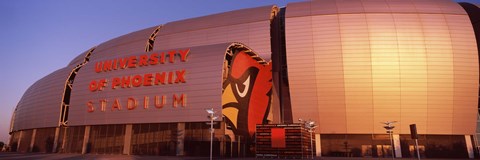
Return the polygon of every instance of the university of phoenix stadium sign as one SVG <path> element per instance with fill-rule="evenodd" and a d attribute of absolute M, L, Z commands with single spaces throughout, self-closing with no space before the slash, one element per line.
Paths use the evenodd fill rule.
<path fill-rule="evenodd" d="M 101 92 L 108 89 L 113 90 L 127 90 L 132 88 L 143 87 L 167 85 L 173 85 L 181 83 L 186 83 L 186 75 L 187 71 L 184 69 L 178 69 L 176 70 L 130 75 L 117 76 L 91 80 L 88 86 L 89 92 Z M 155 52 L 148 54 L 138 55 L 118 58 L 95 62 L 94 72 L 97 74 L 103 74 L 107 72 L 118 72 L 124 70 L 129 70 L 139 68 L 150 67 L 158 65 L 171 65 L 175 63 L 186 63 L 191 49 L 182 49 L 178 50 L 173 50 L 166 52 Z M 174 93 L 171 95 L 156 95 L 152 97 L 148 96 L 144 96 L 140 99 L 132 96 L 125 99 L 117 98 L 114 97 L 110 99 L 104 98 L 86 101 L 87 112 L 98 112 L 126 110 L 133 110 L 139 107 L 146 109 L 152 106 L 158 109 L 169 106 L 176 108 L 177 106 L 186 107 L 187 105 L 187 95 L 183 93 Z M 170 104 L 167 104 L 167 98 L 171 98 Z M 153 98 L 153 104 L 150 104 L 150 99 Z"/>

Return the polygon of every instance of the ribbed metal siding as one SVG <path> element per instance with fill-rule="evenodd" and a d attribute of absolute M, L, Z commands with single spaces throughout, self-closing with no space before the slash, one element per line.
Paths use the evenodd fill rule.
<path fill-rule="evenodd" d="M 27 90 L 19 102 L 16 109 L 13 127 L 13 131 L 19 130 L 36 128 L 55 127 L 59 125 L 59 121 L 61 102 L 63 94 L 66 77 L 71 73 L 71 69 L 67 67 L 58 70 L 44 77 L 36 82 L 31 86 Z"/>
<path fill-rule="evenodd" d="M 80 70 L 75 81 L 72 93 L 71 104 L 69 115 L 69 125 L 86 125 L 111 124 L 173 122 L 182 122 L 207 121 L 205 108 L 214 108 L 218 111 L 221 111 L 222 76 L 222 68 L 226 49 L 229 44 L 214 45 L 197 47 L 191 47 L 189 56 L 187 62 L 180 62 L 160 64 L 152 66 L 146 66 L 106 72 L 96 73 L 94 68 L 97 60 L 91 61 Z M 105 78 L 111 82 L 112 77 L 132 76 L 132 75 L 180 70 L 181 68 L 186 70 L 186 83 L 134 87 L 126 89 L 118 88 L 114 90 L 108 84 L 104 91 L 91 92 L 88 88 L 89 84 L 92 80 L 97 80 Z M 183 93 L 187 95 L 187 106 L 184 108 L 180 106 L 176 108 L 172 108 L 172 95 L 175 94 L 179 95 Z M 166 95 L 167 100 L 166 104 L 163 108 L 158 109 L 153 106 L 155 95 Z M 126 110 L 127 100 L 130 96 L 138 100 L 139 106 L 133 110 Z M 108 99 L 107 108 L 106 112 L 101 112 L 98 107 L 100 99 Z M 122 106 L 121 110 L 112 110 L 111 107 L 115 98 L 119 99 Z M 94 112 L 88 114 L 86 102 L 93 101 L 96 107 Z M 150 96 L 150 105 L 148 109 L 143 109 L 143 96 Z M 147 54 L 155 52 L 159 53 L 166 52 L 170 50 L 161 51 L 155 50 L 149 53 L 139 52 L 128 56 Z M 125 57 L 125 55 L 113 55 L 108 57 L 104 57 L 101 59 L 113 59 L 121 57 Z"/>
<path fill-rule="evenodd" d="M 395 133 L 409 134 L 409 124 L 416 123 L 419 134 L 473 134 L 475 130 L 478 88 L 478 57 L 473 29 L 465 12 L 457 3 L 446 0 L 417 0 L 407 1 L 403 0 L 375 1 L 341 1 L 321 0 L 317 1 L 288 4 L 286 11 L 286 32 L 287 58 L 292 106 L 294 119 L 301 118 L 311 118 L 320 123 L 320 133 L 385 133 L 384 129 L 379 122 L 390 120 L 400 121 L 395 129 Z"/>
<path fill-rule="evenodd" d="M 152 34 L 156 27 L 148 28 L 133 32 L 113 39 L 103 43 L 98 46 L 95 50 L 90 57 L 90 61 L 95 61 L 109 59 L 115 56 L 127 56 L 131 54 L 137 53 L 144 52 L 150 35 Z"/>
<path fill-rule="evenodd" d="M 154 49 L 161 49 L 180 48 L 190 46 L 197 46 L 229 42 L 241 42 L 247 45 L 256 51 L 264 59 L 268 61 L 271 59 L 270 23 L 272 12 L 278 9 L 274 6 L 265 6 L 261 7 L 239 10 L 202 17 L 167 23 L 162 28 L 158 34 L 154 45 Z"/>
<path fill-rule="evenodd" d="M 86 54 L 88 51 L 88 50 L 82 53 L 77 56 L 72 60 L 70 62 L 68 65 L 70 66 L 74 66 L 79 64 L 83 62 Z"/>

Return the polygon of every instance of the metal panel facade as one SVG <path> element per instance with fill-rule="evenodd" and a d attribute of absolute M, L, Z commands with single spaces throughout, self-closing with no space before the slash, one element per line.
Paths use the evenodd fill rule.
<path fill-rule="evenodd" d="M 158 34 L 154 45 L 155 49 L 161 49 L 180 48 L 190 46 L 196 46 L 214 44 L 228 42 L 241 42 L 252 48 L 264 59 L 268 61 L 271 59 L 271 54 L 270 25 L 272 14 L 276 13 L 278 9 L 274 6 L 265 6 L 261 7 L 239 10 L 202 17 L 167 23 L 161 29 Z"/>
<path fill-rule="evenodd" d="M 301 118 L 311 118 L 319 122 L 319 132 L 324 134 L 329 133 L 382 133 L 386 131 L 379 122 L 395 120 L 399 121 L 395 133 L 409 134 L 409 124 L 417 123 L 419 134 L 474 134 L 477 114 L 478 76 L 478 53 L 472 26 L 464 10 L 456 3 L 445 0 L 417 0 L 407 1 L 403 0 L 379 1 L 372 2 L 367 0 L 355 1 L 342 1 L 321 0 L 317 1 L 288 4 L 286 11 L 286 32 L 287 58 L 291 98 L 294 119 Z"/>
<path fill-rule="evenodd" d="M 70 62 L 68 65 L 71 66 L 77 65 L 83 62 L 86 54 L 88 51 L 85 51 L 78 55 L 72 60 Z"/>
<path fill-rule="evenodd" d="M 79 71 L 75 80 L 71 98 L 69 116 L 69 125 L 125 124 L 134 123 L 181 122 L 207 121 L 205 108 L 213 108 L 219 111 L 221 110 L 222 82 L 222 68 L 225 56 L 225 52 L 229 44 L 220 44 L 207 46 L 184 48 L 160 51 L 156 50 L 149 52 L 139 52 L 127 55 L 103 53 L 108 57 L 93 59 Z M 165 56 L 165 62 L 152 65 L 150 63 L 153 59 L 148 60 L 149 65 L 140 66 L 142 56 L 146 55 L 150 57 L 153 54 L 164 55 L 169 55 L 173 50 L 175 54 L 173 63 L 170 62 L 170 56 Z M 96 66 L 102 63 L 115 61 L 118 60 L 118 65 L 116 70 L 105 71 L 105 67 L 101 72 L 96 72 Z M 126 59 L 131 60 L 131 56 L 137 58 L 135 67 L 120 69 L 120 59 Z M 103 90 L 92 91 L 90 88 L 93 80 L 99 83 L 102 79 L 106 79 L 106 84 Z M 173 106 L 174 96 L 180 99 L 181 94 L 185 95 L 185 106 L 180 102 L 177 106 Z M 164 80 L 166 84 L 155 84 L 158 75 L 165 73 Z M 184 63 L 181 59 L 180 52 L 190 51 Z M 112 85 L 116 83 L 119 84 L 113 90 Z M 122 79 L 128 79 L 130 76 L 130 82 L 128 83 Z M 182 80 L 176 81 L 178 77 L 183 78 L 184 82 Z M 162 96 L 165 96 L 165 103 L 162 102 Z M 146 78 L 150 73 L 154 77 Z M 148 83 L 147 78 L 153 81 Z M 173 76 L 170 80 L 170 72 Z M 134 76 L 140 78 L 135 80 Z M 144 101 L 147 96 L 147 102 Z"/>
<path fill-rule="evenodd" d="M 113 39 L 103 43 L 98 46 L 94 51 L 90 57 L 90 60 L 93 61 L 110 58 L 112 56 L 127 56 L 131 54 L 139 53 L 143 51 L 144 53 L 149 37 L 157 27 L 148 28 L 133 32 Z"/>
<path fill-rule="evenodd" d="M 29 87 L 18 104 L 15 111 L 15 116 L 13 124 L 13 129 L 14 131 L 26 129 L 36 128 L 55 127 L 59 125 L 60 110 L 65 83 L 66 79 L 71 72 L 70 68 L 66 67 L 58 70 L 50 74 L 39 80 Z"/>

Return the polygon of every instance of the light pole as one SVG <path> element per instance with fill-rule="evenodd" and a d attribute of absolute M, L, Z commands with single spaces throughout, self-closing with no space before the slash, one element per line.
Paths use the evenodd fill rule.
<path fill-rule="evenodd" d="M 297 119 L 302 123 L 304 123 L 305 130 L 306 128 L 310 134 L 310 146 L 311 156 L 312 160 L 314 158 L 313 147 L 313 133 L 315 129 L 318 126 L 314 123 L 316 122 L 311 120 L 305 121 L 301 119 Z"/>
<path fill-rule="evenodd" d="M 216 111 L 215 112 L 213 108 L 209 109 L 206 109 L 206 111 L 209 115 L 208 114 L 207 118 L 210 119 L 210 131 L 211 135 L 210 140 L 210 160 L 212 160 L 212 156 L 213 140 L 214 130 L 213 125 L 213 121 L 217 119 L 219 117 L 215 115 Z"/>
<path fill-rule="evenodd" d="M 387 133 L 389 134 L 391 147 L 392 157 L 393 160 L 394 158 L 394 149 L 392 136 L 393 132 L 393 128 L 394 130 L 395 126 L 393 126 L 393 123 L 395 123 L 398 121 L 388 121 L 384 122 L 380 122 L 386 125 L 383 127 L 385 128 Z"/>

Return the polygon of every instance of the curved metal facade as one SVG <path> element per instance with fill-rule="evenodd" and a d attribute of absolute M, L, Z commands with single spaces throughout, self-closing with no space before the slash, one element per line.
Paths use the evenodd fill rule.
<path fill-rule="evenodd" d="M 149 37 L 154 31 L 157 28 L 155 27 L 148 28 L 133 32 L 113 39 L 105 42 L 97 46 L 95 50 L 90 57 L 90 61 L 97 61 L 109 59 L 116 56 L 127 56 L 138 53 L 145 52 L 145 48 L 148 42 Z"/>
<path fill-rule="evenodd" d="M 31 86 L 27 90 L 19 102 L 16 108 L 15 112 L 15 116 L 13 120 L 13 131 L 36 128 L 55 127 L 59 126 L 60 113 L 62 98 L 64 91 L 64 86 L 66 79 L 70 73 L 72 69 L 65 67 L 54 72 L 44 77 L 36 82 Z"/>
<path fill-rule="evenodd" d="M 250 47 L 254 48 L 257 53 L 259 53 L 262 58 L 268 61 L 271 59 L 271 46 L 270 25 L 273 18 L 278 11 L 277 7 L 272 5 L 273 6 L 268 6 L 253 8 L 238 10 L 212 15 L 190 19 L 172 22 L 165 24 L 160 31 L 155 42 L 155 49 L 166 49 L 205 45 L 229 42 L 241 42 Z"/>
<path fill-rule="evenodd" d="M 470 135 L 475 133 L 477 113 L 478 78 L 478 55 L 472 26 L 466 13 L 458 4 L 447 0 L 414 0 L 370 1 L 366 0 L 354 1 L 339 1 L 322 0 L 309 2 L 293 3 L 287 6 L 285 27 L 288 71 L 293 113 L 293 118 L 311 118 L 319 123 L 320 134 L 343 133 L 384 133 L 386 129 L 378 122 L 391 121 L 399 121 L 395 133 L 409 134 L 409 124 L 416 123 L 419 134 L 449 134 Z"/>
<path fill-rule="evenodd" d="M 131 53 L 127 55 L 121 54 L 110 54 L 109 56 L 100 58 L 92 58 L 89 63 L 80 70 L 75 81 L 71 99 L 71 104 L 69 114 L 69 125 L 123 124 L 140 123 L 175 122 L 184 122 L 205 121 L 204 109 L 213 107 L 217 110 L 221 110 L 222 76 L 223 61 L 225 57 L 224 53 L 229 44 L 215 45 L 177 49 L 173 49 L 176 53 L 174 61 L 170 63 L 170 56 L 166 56 L 173 50 L 155 50 L 151 52 L 147 52 Z M 97 73 L 96 66 L 104 63 L 101 67 L 105 67 L 105 62 L 120 59 L 128 59 L 130 62 L 130 57 L 137 57 L 148 55 L 148 57 L 156 53 L 160 59 L 165 58 L 165 62 L 160 62 L 153 65 L 150 62 L 148 66 L 138 66 L 134 68 L 120 68 L 120 61 L 117 70 L 103 70 Z M 106 79 L 106 84 L 103 90 L 91 91 L 90 86 L 93 81 L 99 82 L 102 79 Z M 182 95 L 184 95 L 186 106 L 179 104 L 175 108 L 173 95 L 180 99 Z M 189 50 L 185 61 L 181 60 L 180 52 L 186 52 Z M 143 83 L 137 87 L 133 81 L 138 81 L 133 77 L 141 78 L 138 83 Z M 94 111 L 89 112 L 89 105 L 93 105 Z M 178 77 L 183 78 L 185 81 L 178 82 L 176 81 Z M 157 78 L 164 81 L 157 84 Z M 119 83 L 115 82 L 116 77 Z M 169 77 L 173 74 L 173 78 Z M 148 78 L 150 82 L 146 82 Z"/>
<path fill-rule="evenodd" d="M 92 71 L 92 66 L 97 62 L 114 59 L 116 57 L 126 57 L 137 54 L 148 54 L 153 52 L 145 52 L 145 47 L 149 45 L 149 40 L 157 27 L 152 27 L 137 31 L 112 39 L 97 46 L 93 52 L 89 55 L 85 52 L 77 56 L 69 63 L 67 67 L 55 72 L 43 78 L 30 87 L 18 104 L 13 123 L 13 131 L 42 127 L 56 127 L 60 125 L 60 120 L 63 96 L 66 90 L 65 87 L 67 79 L 71 73 L 76 72 L 71 70 L 86 60 L 86 66 L 79 69 L 78 75 L 75 79 L 73 86 L 81 86 L 82 81 L 93 77 L 87 77 L 83 76 L 89 71 Z M 153 45 L 155 51 L 164 50 L 183 47 L 188 49 L 192 46 L 208 45 L 236 41 L 241 41 L 256 48 L 262 53 L 261 57 L 269 59 L 271 54 L 270 27 L 271 22 L 278 10 L 275 5 L 255 8 L 246 9 L 202 17 L 173 22 L 171 22 L 160 28 L 159 33 L 155 35 L 156 40 Z M 71 124 L 86 124 L 76 120 L 75 110 L 85 110 L 85 102 L 76 102 L 76 95 L 81 88 L 79 87 L 73 87 L 70 109 Z M 55 91 L 50 90 L 33 90 L 41 87 L 52 87 L 56 89 Z M 59 76 L 57 72 L 61 72 L 65 76 Z M 43 114 L 32 114 L 39 111 Z M 46 94 L 42 91 L 51 91 Z M 83 108 L 79 109 L 80 104 Z M 33 107 L 37 109 L 28 109 Z M 51 103 L 59 103 L 54 105 Z"/>
<path fill-rule="evenodd" d="M 323 152 L 316 155 L 343 156 L 385 157 L 389 146 L 395 149 L 395 157 L 412 156 L 408 137 L 410 124 L 416 124 L 426 156 L 430 158 L 442 153 L 458 158 L 473 157 L 472 136 L 477 122 L 479 85 L 478 38 L 478 7 L 471 4 L 462 4 L 464 8 L 450 0 L 357 0 L 353 1 L 329 0 L 289 3 L 286 8 L 279 9 L 274 5 L 240 10 L 172 22 L 136 31 L 105 42 L 75 57 L 67 66 L 52 73 L 37 81 L 25 92 L 12 117 L 12 142 L 19 151 L 58 151 L 60 146 L 64 152 L 86 153 L 90 144 L 92 153 L 122 154 L 143 154 L 191 156 L 203 156 L 209 131 L 204 123 L 207 119 L 204 109 L 213 108 L 221 116 L 214 140 L 218 147 L 244 143 L 253 142 L 257 124 L 278 123 L 293 123 L 298 119 L 312 119 L 319 124 L 316 134 L 316 145 Z M 385 130 L 380 122 L 397 121 L 393 146 L 386 145 L 388 138 L 384 136 Z M 222 155 L 235 154 L 224 149 Z"/>

